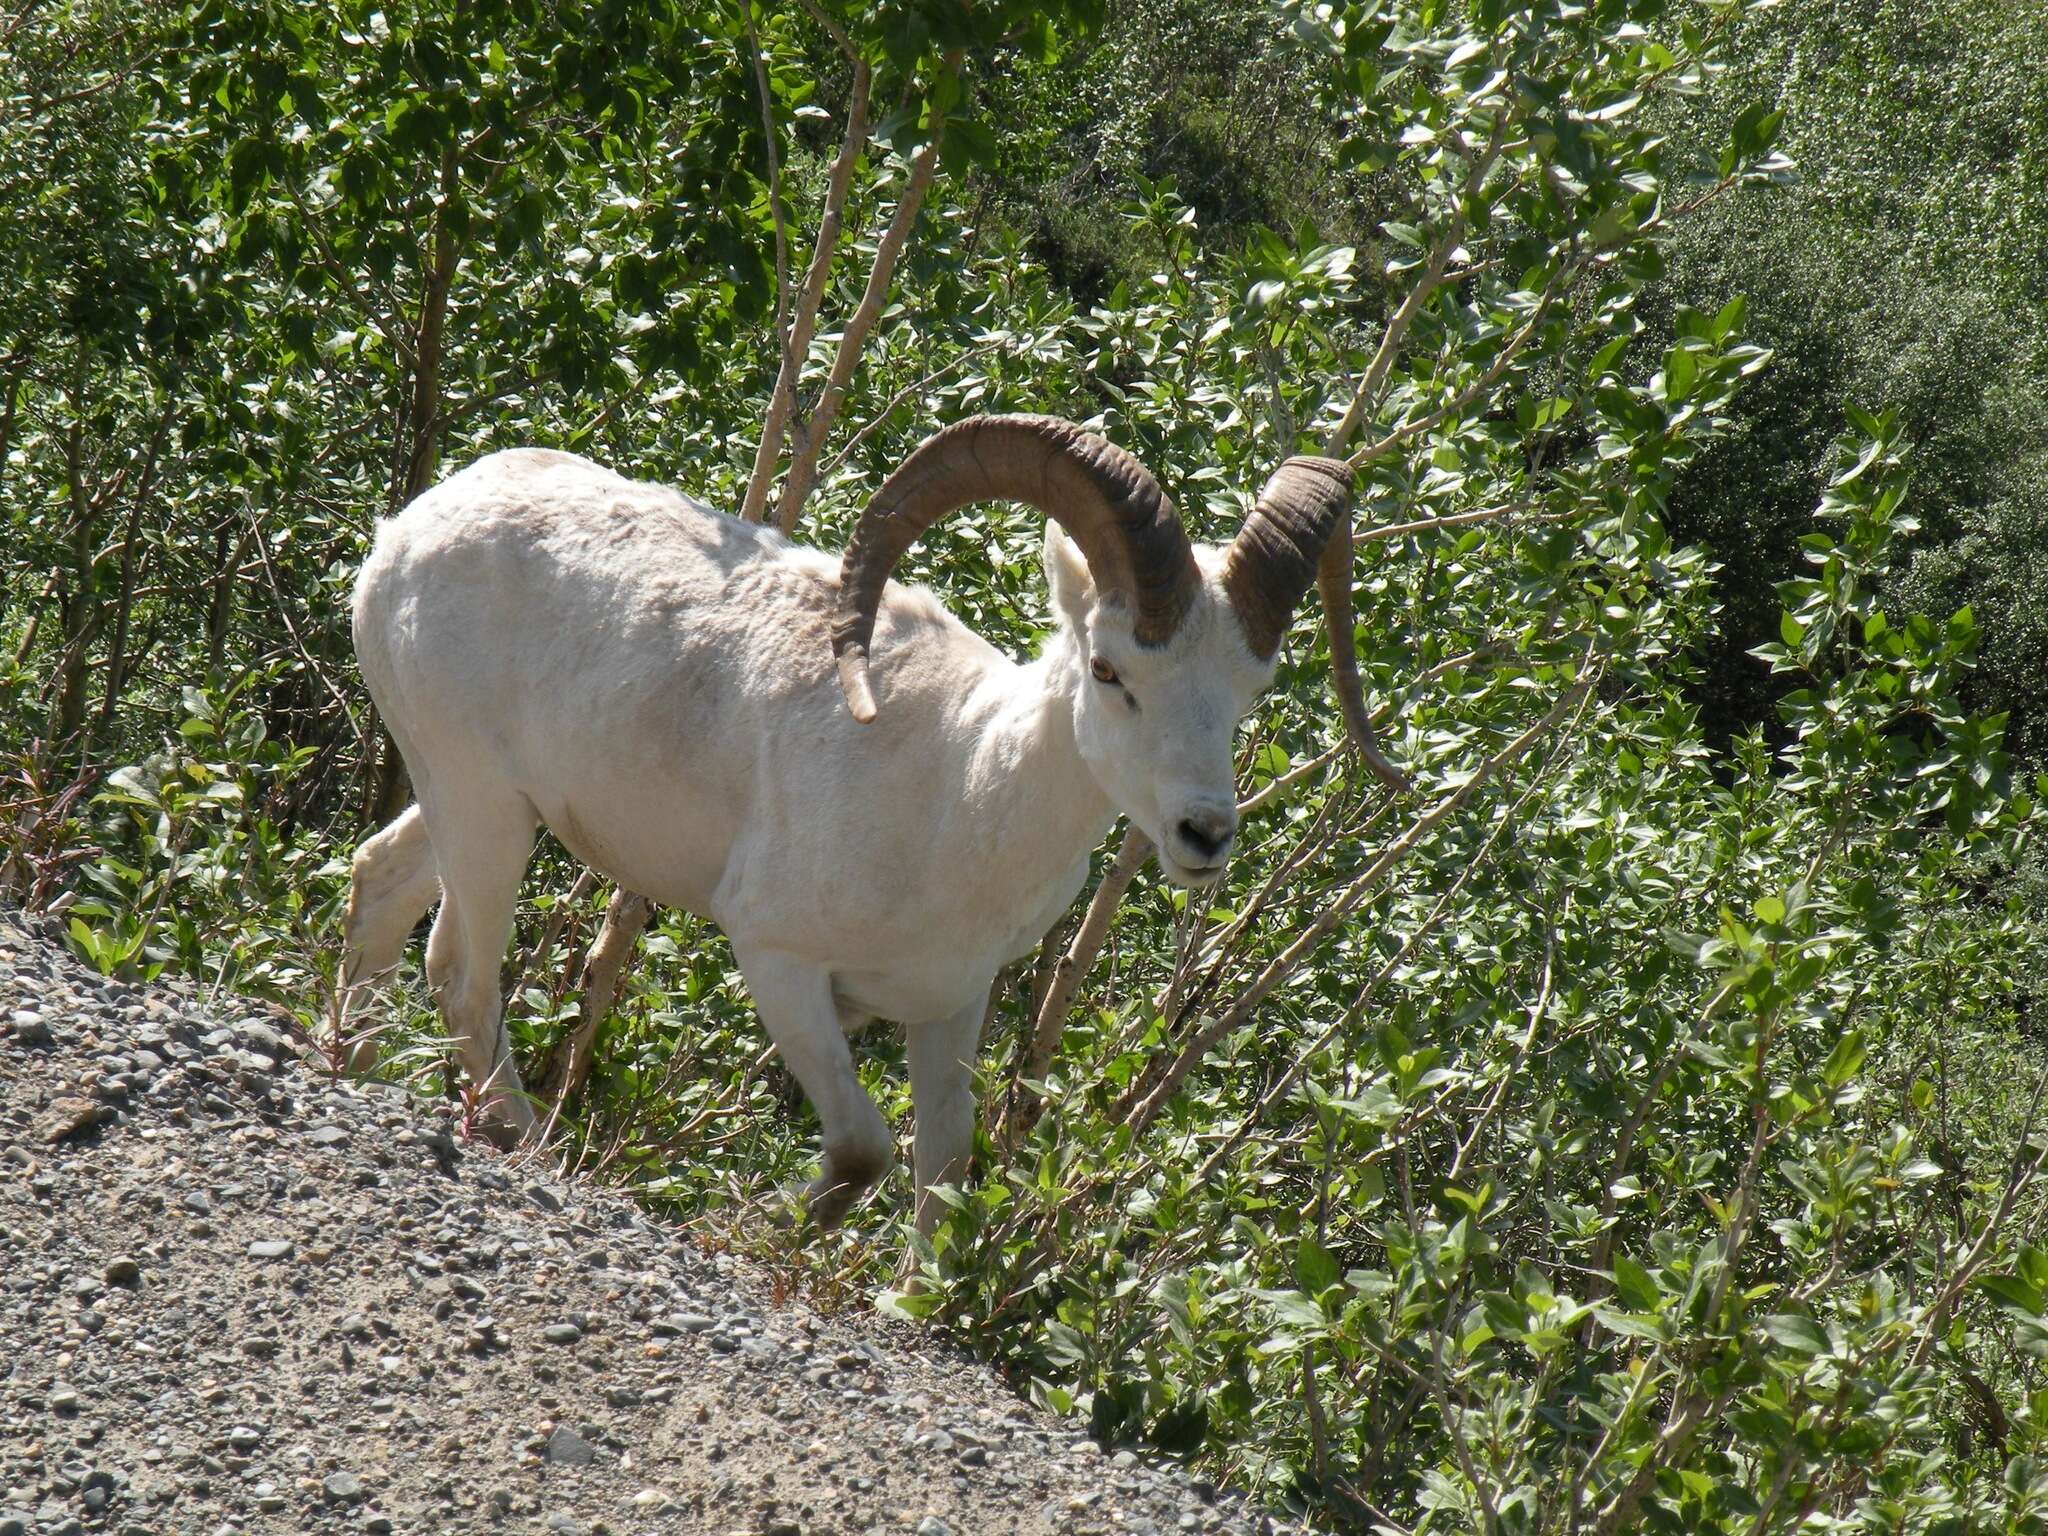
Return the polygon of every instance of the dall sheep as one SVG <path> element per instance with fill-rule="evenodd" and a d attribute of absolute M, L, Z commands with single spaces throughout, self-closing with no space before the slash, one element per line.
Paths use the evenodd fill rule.
<path fill-rule="evenodd" d="M 886 1170 L 894 1138 L 857 1079 L 846 1036 L 870 1017 L 904 1024 L 914 1105 L 915 1223 L 928 1234 L 939 1215 L 929 1190 L 962 1177 L 973 1135 L 972 1059 L 994 976 L 1037 942 L 1084 885 L 1089 857 L 1120 810 L 1152 840 L 1167 878 L 1194 887 L 1221 875 L 1237 829 L 1232 729 L 1272 677 L 1279 643 L 1333 533 L 1348 553 L 1352 471 L 1334 459 L 1288 460 L 1227 549 L 1191 544 L 1162 488 L 1133 457 L 1090 432 L 1054 417 L 988 416 L 960 422 L 925 441 L 876 491 L 838 564 L 660 486 L 638 483 L 568 453 L 521 449 L 491 455 L 428 491 L 380 528 L 354 590 L 354 638 L 364 678 L 412 776 L 418 803 L 354 855 L 344 980 L 352 988 L 397 965 L 408 933 L 439 892 L 425 965 L 464 1066 L 511 1135 L 536 1132 L 501 1030 L 500 970 L 537 824 L 620 886 L 715 921 L 726 934 L 765 1027 L 820 1115 L 824 1153 L 806 1210 L 828 1227 Z M 888 581 L 903 551 L 936 519 L 968 502 L 1024 501 L 1049 516 L 1043 555 L 1057 626 L 1034 662 L 1015 664 L 950 614 L 931 593 Z"/>

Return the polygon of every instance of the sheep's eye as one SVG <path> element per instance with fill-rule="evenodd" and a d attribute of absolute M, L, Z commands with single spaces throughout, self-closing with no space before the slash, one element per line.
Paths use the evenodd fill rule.
<path fill-rule="evenodd" d="M 1098 681 L 1105 684 L 1114 685 L 1120 682 L 1119 676 L 1113 666 L 1099 655 L 1091 659 L 1090 668 L 1092 676 Z"/>

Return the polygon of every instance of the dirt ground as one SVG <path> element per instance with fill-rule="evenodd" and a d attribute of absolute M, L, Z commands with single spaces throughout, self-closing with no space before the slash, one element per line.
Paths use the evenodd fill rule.
<path fill-rule="evenodd" d="M 819 1317 L 799 1302 L 776 1303 L 762 1274 L 650 1219 L 620 1193 L 561 1179 L 453 1136 L 446 1118 L 395 1088 L 332 1082 L 264 1009 L 229 997 L 204 1007 L 192 990 L 105 983 L 36 932 L 32 919 L 0 911 L 0 1536 L 249 1532 L 838 1533 L 1244 1533 L 1292 1530 L 1166 1465 L 1102 1447 L 1020 1402 L 998 1379 L 917 1330 L 865 1317 Z"/>

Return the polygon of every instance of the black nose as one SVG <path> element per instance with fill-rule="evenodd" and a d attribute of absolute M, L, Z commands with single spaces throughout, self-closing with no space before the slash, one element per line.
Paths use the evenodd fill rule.
<path fill-rule="evenodd" d="M 1187 848 L 1198 854 L 1205 863 L 1217 862 L 1231 841 L 1235 828 L 1234 817 L 1220 812 L 1202 812 L 1186 816 L 1177 823 L 1176 832 Z"/>

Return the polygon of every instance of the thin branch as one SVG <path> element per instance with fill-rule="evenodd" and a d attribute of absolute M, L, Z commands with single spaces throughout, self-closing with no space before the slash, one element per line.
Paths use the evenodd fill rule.
<path fill-rule="evenodd" d="M 2033 1143 L 2033 1129 L 2048 1083 L 2048 1072 L 2038 1078 L 2019 1132 L 2018 1144 L 2000 1201 L 1927 1315 L 1910 1363 L 1915 1370 L 1921 1367 L 1936 1344 L 1945 1337 L 1948 1312 L 1988 1259 L 1991 1245 L 2008 1220 L 2021 1191 L 2029 1186 L 2048 1160 L 2048 1141 Z"/>
<path fill-rule="evenodd" d="M 1142 1133 L 1210 1049 L 1245 1024 L 1265 997 L 1298 967 L 1377 885 L 1398 864 L 1501 769 L 1515 761 L 1540 738 L 1558 725 L 1589 691 L 1600 672 L 1590 665 L 1545 714 L 1476 768 L 1468 779 L 1415 822 L 1343 890 L 1237 997 L 1228 1010 L 1188 1040 L 1179 1055 L 1141 1100 L 1127 1095 L 1116 1118 L 1129 1125 L 1134 1136 Z"/>
<path fill-rule="evenodd" d="M 1442 239 L 1432 251 L 1420 280 L 1408 293 L 1387 324 L 1375 354 L 1358 385 L 1346 413 L 1325 443 L 1325 452 L 1332 457 L 1340 455 L 1354 434 L 1359 430 L 1389 371 L 1414 319 L 1427 299 L 1448 280 L 1445 273 L 1451 258 L 1464 239 L 1465 221 L 1462 210 L 1452 214 Z M 1472 162 L 1465 181 L 1465 202 L 1473 198 L 1500 154 L 1499 127 L 1484 152 Z"/>
<path fill-rule="evenodd" d="M 994 340 L 963 352 L 897 391 L 845 445 L 820 474 L 820 479 L 829 479 L 874 431 L 878 429 L 908 398 L 968 363 L 1001 350 L 1007 343 L 1003 340 Z"/>
<path fill-rule="evenodd" d="M 912 162 L 911 172 L 891 220 L 879 244 L 860 305 L 844 328 L 832 367 L 790 467 L 777 508 L 777 525 L 785 533 L 791 532 L 816 481 L 819 452 L 838 415 L 869 333 L 880 316 L 897 262 L 935 174 L 945 126 L 944 114 L 934 112 L 929 139 Z M 958 49 L 948 52 L 934 92 L 958 77 L 962 54 Z"/>
<path fill-rule="evenodd" d="M 1530 512 L 1539 502 L 1539 498 L 1528 498 L 1520 501 L 1470 509 L 1464 512 L 1377 526 L 1355 533 L 1356 542 L 1376 542 L 1507 518 Z M 1563 521 L 1579 515 L 1576 510 L 1531 517 L 1533 523 Z"/>
<path fill-rule="evenodd" d="M 276 601 L 279 616 L 294 647 L 310 671 L 342 711 L 364 752 L 370 753 L 374 746 L 338 684 L 329 676 L 301 635 L 292 617 L 295 601 L 287 596 L 271 558 L 261 518 L 252 510 L 244 507 L 244 517 L 248 521 L 266 578 Z"/>
<path fill-rule="evenodd" d="M 842 52 L 851 60 L 858 62 L 858 54 L 850 35 L 812 0 L 798 0 L 802 7 L 829 35 Z"/>
<path fill-rule="evenodd" d="M 1128 825 L 1116 855 L 1105 870 L 1078 930 L 1055 969 L 1037 1018 L 1021 1076 L 1031 1079 L 1041 1079 L 1049 1069 L 1080 984 L 1093 969 L 1124 895 L 1153 847 L 1149 838 L 1134 825 Z M 1010 1115 L 1004 1138 L 1013 1144 L 1027 1127 L 1030 1114 L 1019 1102 Z"/>
<path fill-rule="evenodd" d="M 760 101 L 768 179 L 768 194 L 775 233 L 776 309 L 776 331 L 780 351 L 786 356 L 789 346 L 790 274 L 787 228 L 784 215 L 772 96 L 752 9 L 750 5 L 746 12 L 746 30 L 755 82 Z"/>
<path fill-rule="evenodd" d="M 741 511 L 743 520 L 761 522 L 794 405 L 797 385 L 808 354 L 828 276 L 837 248 L 854 169 L 868 136 L 868 108 L 871 79 L 866 62 L 853 55 L 854 72 L 845 132 L 830 173 L 813 253 L 790 325 L 784 336 L 777 380 L 768 408 Z"/>
<path fill-rule="evenodd" d="M 1525 805 L 1535 795 L 1568 742 L 1575 735 L 1591 692 L 1582 699 L 1579 713 L 1562 733 L 1551 757 L 1502 816 L 1419 925 L 1412 931 L 1343 1014 L 1304 1049 L 1296 1052 L 1294 1060 L 1205 1163 L 1196 1182 L 1206 1182 L 1254 1128 L 1290 1092 L 1317 1056 L 1353 1028 L 1373 998 L 1426 937 L 1436 930 L 1471 880 L 1484 870 L 1494 847 L 1517 822 Z"/>
<path fill-rule="evenodd" d="M 1238 803 L 1237 810 L 1240 818 L 1247 816 L 1281 797 L 1299 783 L 1324 768 L 1345 750 L 1345 742 L 1340 742 L 1273 779 L 1258 791 Z"/>
<path fill-rule="evenodd" d="M 621 975 L 638 939 L 652 917 L 652 902 L 621 887 L 615 891 L 607 907 L 604 923 L 587 956 L 582 980 L 584 993 L 576 1025 L 570 1038 L 568 1058 L 547 1123 L 550 1130 L 568 1102 L 580 1092 L 590 1069 L 596 1033 L 615 1005 Z"/>
<path fill-rule="evenodd" d="M 1565 289 L 1580 267 L 1572 262 L 1559 269 L 1544 290 L 1526 321 L 1501 349 L 1487 369 L 1452 400 L 1425 416 L 1396 428 L 1377 441 L 1354 452 L 1347 461 L 1355 470 L 1458 414 L 1493 386 L 1516 356 L 1526 347 L 1557 296 Z"/>

